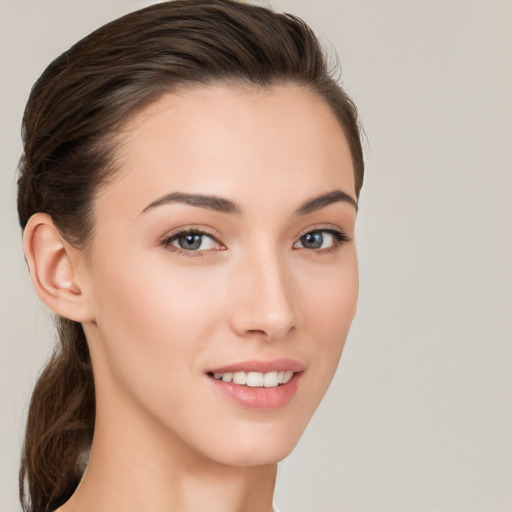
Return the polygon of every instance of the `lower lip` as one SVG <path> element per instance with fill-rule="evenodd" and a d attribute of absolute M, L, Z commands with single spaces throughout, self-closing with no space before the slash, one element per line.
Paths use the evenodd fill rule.
<path fill-rule="evenodd" d="M 297 391 L 302 372 L 294 374 L 292 378 L 286 384 L 282 384 L 276 387 L 264 388 L 266 387 L 251 387 L 244 385 L 238 385 L 231 382 L 226 382 L 209 377 L 216 389 L 229 399 L 244 407 L 256 410 L 273 410 L 284 406 L 291 402 Z"/>

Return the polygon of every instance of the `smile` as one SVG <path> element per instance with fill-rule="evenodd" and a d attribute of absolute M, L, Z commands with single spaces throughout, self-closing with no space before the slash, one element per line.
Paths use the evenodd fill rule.
<path fill-rule="evenodd" d="M 218 380 L 229 383 L 232 382 L 235 384 L 251 387 L 260 387 L 271 388 L 288 383 L 293 376 L 294 372 L 290 370 L 284 371 L 274 371 L 266 373 L 252 371 L 248 372 L 243 371 L 220 373 L 214 373 L 213 377 Z"/>
<path fill-rule="evenodd" d="M 270 361 L 254 360 L 235 363 L 211 369 L 206 373 L 215 390 L 231 402 L 246 408 L 261 411 L 275 410 L 285 406 L 292 401 L 299 388 L 299 384 L 306 369 L 304 363 L 288 358 L 284 358 Z"/>

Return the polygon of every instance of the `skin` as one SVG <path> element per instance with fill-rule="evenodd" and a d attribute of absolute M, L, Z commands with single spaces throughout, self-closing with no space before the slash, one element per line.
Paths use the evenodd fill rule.
<path fill-rule="evenodd" d="M 85 256 L 62 240 L 47 215 L 37 214 L 27 225 L 25 246 L 33 279 L 42 298 L 55 311 L 83 323 L 92 356 L 97 397 L 97 420 L 89 467 L 80 487 L 59 512 L 167 510 L 192 512 L 205 510 L 258 512 L 271 510 L 277 463 L 292 451 L 333 378 L 357 304 L 358 276 L 354 232 L 356 209 L 349 201 L 336 201 L 301 216 L 294 212 L 309 200 L 338 189 L 355 199 L 352 158 L 343 131 L 324 101 L 310 92 L 289 84 L 266 89 L 210 86 L 167 95 L 137 114 L 124 129 L 117 156 L 120 172 L 99 193 L 95 202 L 95 228 Z M 294 398 L 286 405 L 269 411 L 240 406 L 217 391 L 207 370 L 250 359 L 271 360 L 290 357 L 305 366 Z M 218 196 L 237 203 L 242 213 L 226 213 L 178 202 L 151 205 L 167 194 L 177 192 Z M 181 228 L 206 231 L 200 251 L 179 251 L 179 240 L 168 238 Z M 301 236 L 314 231 L 323 233 L 324 244 L 319 250 L 304 246 Z M 351 239 L 336 245 L 325 229 L 342 231 Z"/>

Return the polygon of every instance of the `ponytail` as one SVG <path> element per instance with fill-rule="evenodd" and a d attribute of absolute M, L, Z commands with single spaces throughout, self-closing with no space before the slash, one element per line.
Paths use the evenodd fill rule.
<path fill-rule="evenodd" d="M 77 487 L 83 474 L 83 455 L 88 449 L 92 441 L 95 416 L 95 401 L 93 375 L 88 347 L 81 324 L 61 317 L 56 320 L 60 341 L 60 345 L 55 351 L 38 379 L 30 402 L 19 477 L 20 489 L 20 498 L 24 512 L 49 512 L 64 504 Z"/>

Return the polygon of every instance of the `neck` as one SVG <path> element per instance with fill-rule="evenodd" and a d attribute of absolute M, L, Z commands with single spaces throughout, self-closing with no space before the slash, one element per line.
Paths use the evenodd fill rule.
<path fill-rule="evenodd" d="M 60 508 L 58 512 L 84 512 L 110 510 L 125 512 L 148 510 L 156 512 L 202 512 L 207 508 L 209 512 L 271 512 L 277 465 L 273 464 L 258 466 L 235 467 L 219 463 L 206 458 L 157 425 L 152 424 L 143 412 L 136 414 L 122 407 L 110 412 L 98 402 L 94 439 L 87 471 L 80 485 L 68 502 Z"/>

